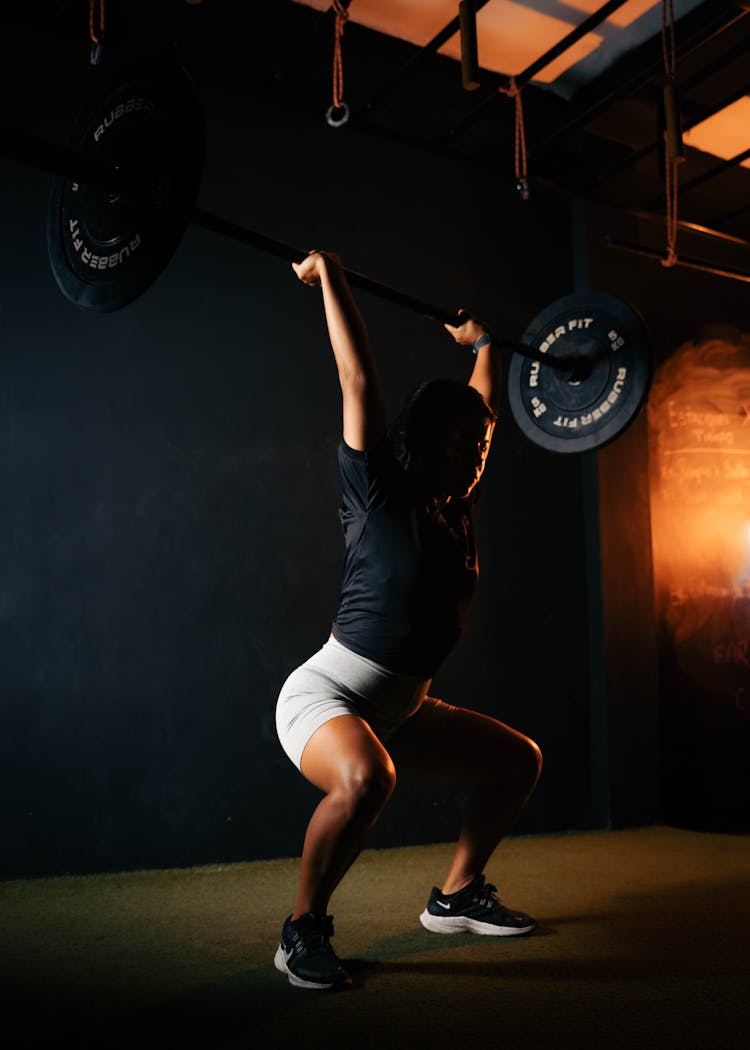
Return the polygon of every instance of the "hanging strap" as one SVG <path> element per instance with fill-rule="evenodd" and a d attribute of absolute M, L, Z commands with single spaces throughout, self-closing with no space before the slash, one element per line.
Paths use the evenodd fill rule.
<path fill-rule="evenodd" d="M 92 44 L 101 44 L 105 29 L 105 0 L 90 0 L 89 7 L 89 33 Z M 96 16 L 97 8 L 99 15 L 98 20 Z"/>
<path fill-rule="evenodd" d="M 102 51 L 102 44 L 105 31 L 105 0 L 89 0 L 89 26 L 90 48 L 89 59 L 91 65 L 98 65 L 101 59 Z"/>
<path fill-rule="evenodd" d="M 523 200 L 529 200 L 529 189 L 527 163 L 527 155 L 523 109 L 521 92 L 523 88 L 517 84 L 515 76 L 510 76 L 508 87 L 500 87 L 499 92 L 513 98 L 515 105 L 515 123 L 514 134 L 515 156 L 515 169 L 516 187 Z"/>
<path fill-rule="evenodd" d="M 673 154 L 671 141 L 666 127 L 664 133 L 664 152 L 666 214 L 667 256 L 661 259 L 661 264 L 666 267 L 673 267 L 678 261 L 677 248 L 679 191 L 678 184 L 678 168 L 683 158 Z M 673 81 L 676 67 L 676 53 L 673 0 L 662 0 L 662 23 L 661 28 L 664 69 L 667 82 Z"/>
<path fill-rule="evenodd" d="M 344 86 L 342 41 L 346 22 L 349 17 L 349 11 L 341 0 L 332 0 L 332 5 L 335 15 L 332 90 L 332 103 L 326 114 L 326 118 L 329 125 L 337 127 L 346 123 L 349 118 L 349 110 L 343 99 Z M 340 116 L 336 117 L 337 112 Z"/>
<path fill-rule="evenodd" d="M 665 131 L 664 137 L 665 145 L 665 181 L 666 215 L 667 255 L 661 259 L 662 265 L 666 267 L 674 266 L 679 261 L 676 248 L 678 228 L 678 201 L 679 197 L 678 182 L 678 164 L 671 156 L 668 138 Z"/>

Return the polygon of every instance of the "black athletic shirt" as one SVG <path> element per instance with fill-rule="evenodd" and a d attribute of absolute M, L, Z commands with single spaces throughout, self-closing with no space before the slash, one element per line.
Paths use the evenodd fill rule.
<path fill-rule="evenodd" d="M 342 441 L 338 449 L 343 499 L 340 514 L 346 545 L 340 604 L 333 626 L 333 636 L 348 648 L 395 671 L 430 678 L 461 634 L 464 616 L 479 574 L 468 500 L 451 500 L 442 512 L 435 513 L 416 495 L 409 477 L 395 457 L 385 437 L 371 451 L 354 451 Z"/>

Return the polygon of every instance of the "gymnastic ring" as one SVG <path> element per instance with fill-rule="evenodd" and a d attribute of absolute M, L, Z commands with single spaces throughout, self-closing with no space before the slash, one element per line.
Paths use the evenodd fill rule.
<path fill-rule="evenodd" d="M 338 106 L 332 105 L 327 109 L 325 117 L 329 126 L 336 128 L 340 127 L 348 123 L 350 116 L 350 111 L 348 106 L 344 101 Z M 338 117 L 334 116 L 334 111 L 338 111 L 342 114 Z"/>

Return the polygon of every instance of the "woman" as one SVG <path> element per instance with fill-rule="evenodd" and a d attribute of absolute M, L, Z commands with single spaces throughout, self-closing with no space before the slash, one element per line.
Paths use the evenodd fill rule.
<path fill-rule="evenodd" d="M 297 905 L 284 924 L 275 964 L 297 988 L 327 988 L 351 983 L 330 944 L 334 924 L 327 912 L 330 896 L 357 856 L 395 786 L 396 772 L 470 780 L 476 785 L 467 800 L 460 837 L 441 890 L 434 886 L 420 921 L 429 930 L 440 933 L 467 931 L 496 936 L 531 933 L 536 923 L 526 915 L 505 909 L 483 875 L 485 864 L 535 788 L 541 769 L 541 752 L 531 740 L 493 718 L 428 697 L 431 677 L 457 639 L 478 572 L 470 516 L 471 502 L 487 458 L 495 420 L 493 408 L 499 372 L 496 352 L 484 327 L 469 317 L 458 327 L 445 326 L 460 345 L 474 347 L 475 363 L 468 386 L 447 379 L 425 383 L 412 395 L 390 436 L 386 432 L 382 395 L 364 326 L 337 256 L 316 250 L 293 269 L 304 284 L 320 287 L 343 397 L 343 438 L 339 452 L 342 486 L 341 517 L 346 545 L 341 600 L 329 642 L 286 680 L 277 704 L 277 726 L 282 746 L 306 779 L 324 793 L 305 834 Z"/>

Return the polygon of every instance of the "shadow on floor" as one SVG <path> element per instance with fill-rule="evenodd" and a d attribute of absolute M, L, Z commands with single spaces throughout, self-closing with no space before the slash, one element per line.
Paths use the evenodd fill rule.
<path fill-rule="evenodd" d="M 523 954 L 513 947 L 514 938 L 475 937 L 467 933 L 448 938 L 412 928 L 371 944 L 363 957 L 344 961 L 354 975 L 355 987 L 342 993 L 348 997 L 367 990 L 380 976 L 402 975 L 400 982 L 382 982 L 382 1010 L 387 1011 L 390 996 L 403 997 L 409 980 L 429 976 L 444 999 L 460 978 L 470 977 L 510 981 L 513 985 L 556 982 L 575 996 L 576 985 L 587 984 L 587 994 L 606 985 L 653 981 L 657 1000 L 660 985 L 685 998 L 685 1009 L 691 1009 L 691 989 L 737 975 L 745 965 L 750 905 L 744 881 L 729 881 L 676 886 L 616 896 L 607 911 L 549 918 L 525 942 Z M 14 1011 L 17 1017 L 24 998 L 28 999 L 28 1038 L 21 1031 L 12 1046 L 74 1046 L 79 1050 L 121 1050 L 153 1045 L 219 1047 L 280 1016 L 287 1018 L 322 994 L 293 989 L 269 962 L 163 1002 L 158 1008 L 139 1009 L 138 989 L 133 989 L 132 1009 L 123 1014 L 122 1003 L 113 1004 L 113 1015 L 109 1021 L 92 1025 L 63 1011 L 68 1023 L 54 1036 L 31 1038 L 36 1018 L 46 1018 L 55 1008 L 55 989 L 15 988 Z"/>

